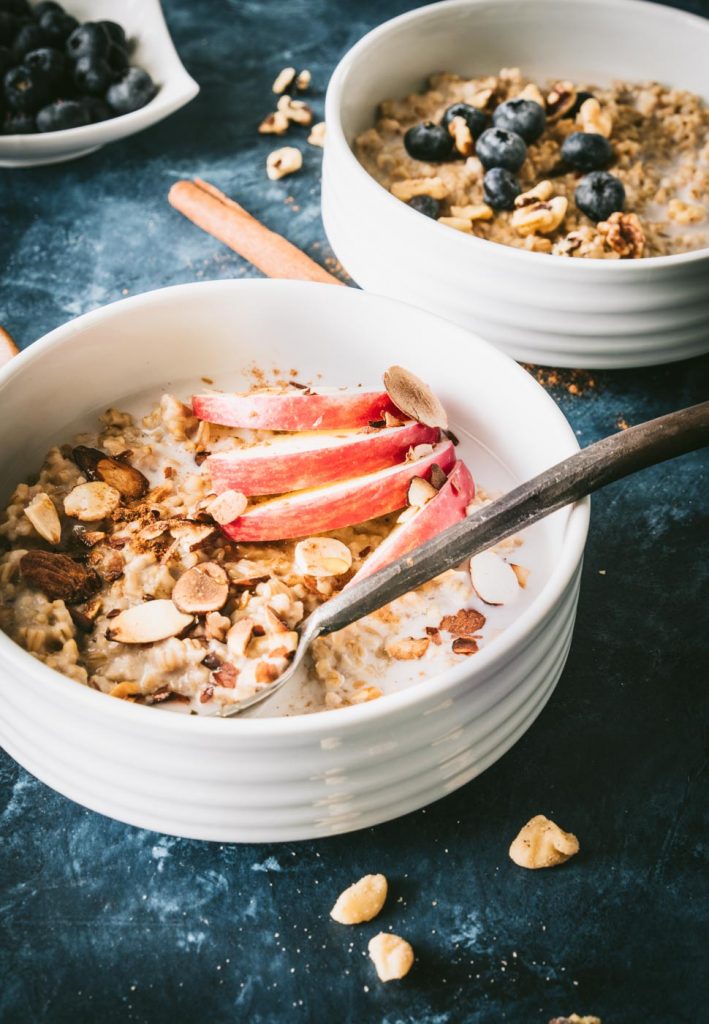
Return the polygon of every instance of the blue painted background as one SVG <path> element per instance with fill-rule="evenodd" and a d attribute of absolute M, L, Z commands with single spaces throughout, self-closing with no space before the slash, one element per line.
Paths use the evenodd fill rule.
<path fill-rule="evenodd" d="M 293 846 L 237 847 L 171 839 L 119 825 L 67 802 L 0 755 L 0 1020 L 3 1024 L 224 1021 L 413 1024 L 528 1024 L 573 1011 L 599 1014 L 606 1024 L 696 1024 L 705 1014 L 706 879 L 706 545 L 707 459 L 698 453 L 615 485 L 596 497 L 575 641 L 562 681 L 544 714 L 514 750 L 476 782 L 425 811 L 360 834 Z M 275 140 L 257 135 L 254 127 L 271 107 L 270 86 L 277 70 L 290 63 L 313 70 L 313 104 L 320 112 L 325 84 L 338 57 L 371 26 L 414 5 L 402 0 L 166 0 L 166 15 L 179 51 L 203 90 L 197 101 L 156 128 L 75 163 L 46 169 L 0 172 L 0 320 L 24 346 L 72 316 L 127 294 L 177 282 L 253 275 L 243 261 L 180 218 L 165 202 L 169 186 L 177 177 L 202 175 L 322 261 L 329 255 L 319 216 L 319 151 L 307 146 L 304 172 L 280 183 L 268 183 L 262 165 Z M 551 388 L 584 445 L 614 430 L 620 418 L 632 423 L 708 397 L 709 359 L 652 370 L 594 374 L 597 386 L 572 397 L 563 385 Z M 507 859 L 506 848 L 524 820 L 542 811 L 579 835 L 583 851 L 570 865 L 549 873 L 519 871 Z M 380 920 L 349 931 L 329 921 L 328 910 L 340 889 L 367 871 L 383 871 L 391 881 L 391 898 Z M 364 953 L 370 935 L 390 925 L 410 939 L 419 957 L 412 973 L 400 984 L 379 985 Z M 705 14 L 707 3 L 696 0 L 678 5 Z"/>

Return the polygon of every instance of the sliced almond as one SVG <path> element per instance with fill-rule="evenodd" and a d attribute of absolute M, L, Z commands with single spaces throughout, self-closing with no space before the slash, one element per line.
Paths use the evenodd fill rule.
<path fill-rule="evenodd" d="M 441 403 L 427 384 L 410 371 L 400 366 L 395 365 L 384 371 L 384 386 L 393 403 L 410 418 L 431 427 L 447 428 L 448 424 L 447 415 Z"/>
<path fill-rule="evenodd" d="M 420 508 L 437 495 L 438 491 L 434 486 L 425 479 L 421 477 L 413 477 L 409 485 L 407 494 L 407 498 L 409 505 Z"/>
<path fill-rule="evenodd" d="M 123 610 L 112 620 L 106 634 L 107 639 L 126 644 L 141 644 L 152 643 L 178 635 L 193 622 L 193 617 L 178 610 L 171 599 L 157 599 Z"/>
<path fill-rule="evenodd" d="M 229 488 L 221 493 L 208 504 L 206 510 L 218 524 L 223 525 L 231 522 L 243 514 L 247 507 L 249 501 L 243 493 Z"/>
<path fill-rule="evenodd" d="M 229 586 L 226 571 L 215 562 L 204 562 L 191 568 L 179 578 L 172 592 L 172 600 L 179 610 L 188 614 L 204 614 L 221 610 L 228 598 Z"/>
<path fill-rule="evenodd" d="M 305 575 L 316 577 L 338 576 L 347 572 L 352 564 L 352 554 L 348 546 L 336 539 L 327 537 L 313 537 L 299 542 L 295 547 L 294 556 L 294 564 L 298 571 Z"/>
<path fill-rule="evenodd" d="M 385 643 L 385 649 L 387 654 L 391 657 L 397 660 L 415 660 L 421 658 L 426 652 L 430 643 L 430 637 L 417 638 L 409 637 L 407 638 L 390 638 Z"/>
<path fill-rule="evenodd" d="M 113 458 L 98 450 L 83 446 L 76 446 L 72 452 L 72 458 L 83 473 L 91 480 L 99 479 L 113 487 L 126 499 L 133 500 L 143 496 L 148 490 L 150 486 L 148 479 L 138 470 L 122 458 Z"/>
<path fill-rule="evenodd" d="M 101 481 L 95 481 L 87 483 L 80 484 L 73 488 L 64 500 L 64 510 L 67 516 L 78 519 L 84 522 L 94 522 L 102 520 L 111 514 L 119 505 L 121 498 L 120 492 L 108 484 Z"/>
<path fill-rule="evenodd" d="M 114 686 L 109 692 L 109 695 L 116 698 L 126 700 L 130 700 L 141 693 L 141 687 L 137 682 L 131 681 L 122 681 Z"/>
<path fill-rule="evenodd" d="M 419 508 L 414 506 L 409 506 L 402 511 L 396 520 L 396 524 L 404 524 L 412 520 L 419 511 Z"/>
<path fill-rule="evenodd" d="M 51 545 L 58 545 L 61 539 L 61 525 L 56 508 L 51 498 L 43 491 L 34 496 L 30 502 L 24 509 L 24 513 L 38 534 Z"/>
<path fill-rule="evenodd" d="M 385 426 L 389 428 L 394 427 L 403 426 L 403 421 L 392 414 L 386 410 L 385 415 Z"/>
<path fill-rule="evenodd" d="M 266 628 L 269 633 L 280 633 L 289 632 L 288 627 L 271 607 L 266 606 L 265 611 L 265 620 Z"/>
<path fill-rule="evenodd" d="M 521 588 L 525 588 L 531 571 L 527 568 L 521 565 L 514 563 L 509 563 L 517 578 L 518 583 Z"/>
<path fill-rule="evenodd" d="M 208 524 L 194 523 L 190 521 L 185 521 L 177 523 L 170 528 L 170 533 L 175 540 L 184 544 L 192 551 L 196 550 L 204 544 L 215 535 L 215 528 Z"/>
<path fill-rule="evenodd" d="M 491 605 L 503 605 L 513 602 L 519 595 L 520 586 L 515 572 L 511 565 L 505 561 L 492 550 L 488 550 L 472 557 L 470 561 L 470 574 L 474 589 L 482 601 Z"/>
<path fill-rule="evenodd" d="M 407 453 L 407 461 L 416 461 L 432 454 L 433 450 L 433 445 L 424 443 L 411 447 Z"/>
<path fill-rule="evenodd" d="M 254 620 L 248 617 L 245 617 L 236 622 L 227 632 L 226 643 L 230 654 L 245 658 L 248 646 L 253 636 L 255 624 Z"/>

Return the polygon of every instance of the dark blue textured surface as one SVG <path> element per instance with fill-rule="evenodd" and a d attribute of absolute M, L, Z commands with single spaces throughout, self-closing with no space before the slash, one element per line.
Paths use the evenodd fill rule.
<path fill-rule="evenodd" d="M 576 637 L 562 683 L 540 719 L 507 757 L 466 788 L 420 813 L 357 835 L 291 846 L 237 847 L 176 840 L 118 825 L 67 802 L 0 755 L 0 1020 L 3 1024 L 227 1021 L 380 1022 L 384 1024 L 524 1024 L 571 1012 L 599 1014 L 606 1024 L 694 1024 L 705 1017 L 702 944 L 706 950 L 706 793 L 701 709 L 706 710 L 706 539 L 707 459 L 696 454 L 613 486 L 595 498 Z M 288 63 L 313 69 L 316 108 L 336 58 L 372 25 L 413 5 L 405 0 L 200 0 L 168 0 L 166 16 L 186 66 L 203 86 L 199 100 L 155 129 L 78 162 L 48 169 L 0 173 L 0 321 L 25 345 L 72 316 L 128 293 L 199 278 L 250 276 L 254 271 L 170 210 L 164 198 L 174 178 L 199 174 L 241 199 L 245 206 L 321 260 L 328 254 L 319 217 L 319 151 L 307 147 L 305 172 L 279 183 L 267 183 L 262 164 L 274 141 L 254 133 L 268 107 L 274 73 Z M 707 397 L 709 362 L 704 360 L 651 371 L 595 374 L 597 385 L 578 396 L 553 389 L 584 444 L 612 431 L 621 416 L 631 423 Z M 580 835 L 583 851 L 570 865 L 551 872 L 522 872 L 507 859 L 506 848 L 522 823 L 541 811 Z M 331 923 L 327 913 L 339 890 L 366 871 L 385 871 L 393 892 L 382 918 L 356 930 Z M 381 986 L 363 954 L 370 935 L 389 925 L 412 941 L 419 959 L 405 982 Z M 706 14 L 704 0 L 677 5 Z"/>

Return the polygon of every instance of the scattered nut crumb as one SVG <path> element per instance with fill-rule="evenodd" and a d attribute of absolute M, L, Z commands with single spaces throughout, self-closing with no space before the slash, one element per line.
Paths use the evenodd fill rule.
<path fill-rule="evenodd" d="M 289 121 L 285 114 L 280 111 L 275 111 L 266 116 L 259 126 L 258 131 L 262 134 L 274 134 L 281 135 L 288 131 Z"/>
<path fill-rule="evenodd" d="M 292 67 L 286 67 L 280 71 L 273 83 L 272 90 L 275 94 L 283 94 L 290 86 L 296 78 L 296 69 Z"/>
<path fill-rule="evenodd" d="M 571 833 L 564 832 L 561 828 L 543 815 L 536 815 L 524 826 L 510 846 L 509 856 L 518 866 L 530 869 L 549 868 L 565 862 L 577 853 L 580 847 L 577 837 Z"/>
<path fill-rule="evenodd" d="M 402 978 L 410 971 L 414 961 L 414 953 L 410 944 L 402 938 L 391 933 L 380 932 L 369 941 L 368 948 L 369 955 L 374 965 L 380 980 L 385 982 Z"/>
<path fill-rule="evenodd" d="M 350 886 L 341 893 L 331 911 L 331 917 L 340 924 L 350 925 L 370 921 L 379 914 L 387 898 L 388 886 L 386 877 L 381 874 L 368 874 Z"/>
<path fill-rule="evenodd" d="M 296 172 L 302 167 L 303 159 L 301 151 L 294 147 L 282 147 L 269 154 L 267 158 L 267 175 L 270 180 L 278 180 L 283 177 Z"/>
<path fill-rule="evenodd" d="M 556 1017 L 549 1021 L 549 1024 L 602 1024 L 601 1018 L 591 1015 L 580 1016 L 573 1012 L 569 1017 Z"/>
<path fill-rule="evenodd" d="M 324 120 L 313 125 L 307 138 L 307 142 L 314 146 L 320 147 L 320 148 L 324 147 L 326 134 L 326 125 Z"/>
<path fill-rule="evenodd" d="M 385 643 L 385 649 L 387 654 L 391 657 L 398 660 L 415 660 L 421 658 L 427 651 L 430 641 L 430 637 L 416 638 L 410 637 L 408 638 L 389 638 Z"/>
<path fill-rule="evenodd" d="M 61 525 L 56 508 L 51 498 L 44 491 L 34 495 L 30 502 L 24 509 L 24 513 L 38 534 L 51 545 L 58 545 L 61 539 Z"/>
<path fill-rule="evenodd" d="M 304 91 L 308 89 L 311 83 L 312 77 L 311 73 L 308 69 L 304 69 L 299 72 L 295 80 L 296 89 L 300 91 Z"/>

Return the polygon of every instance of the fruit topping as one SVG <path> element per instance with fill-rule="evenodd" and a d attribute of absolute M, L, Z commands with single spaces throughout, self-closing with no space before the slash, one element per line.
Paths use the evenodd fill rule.
<path fill-rule="evenodd" d="M 596 222 L 607 220 L 613 212 L 622 211 L 625 200 L 625 190 L 621 180 L 606 171 L 593 171 L 581 179 L 575 191 L 575 201 L 578 208 L 592 220 Z"/>
<path fill-rule="evenodd" d="M 610 143 L 602 134 L 583 132 L 574 132 L 565 139 L 561 149 L 561 157 L 565 163 L 577 170 L 587 172 L 608 167 L 613 157 L 613 153 Z"/>
<path fill-rule="evenodd" d="M 414 159 L 429 162 L 438 162 L 445 161 L 451 158 L 453 151 L 453 140 L 446 127 L 427 121 L 409 128 L 404 136 L 404 145 L 408 154 Z"/>
<path fill-rule="evenodd" d="M 544 108 L 537 102 L 527 99 L 515 98 L 506 101 L 498 106 L 493 113 L 493 125 L 508 132 L 515 133 L 523 139 L 525 143 L 531 143 L 540 137 L 546 127 L 546 116 Z"/>
<path fill-rule="evenodd" d="M 496 167 L 487 171 L 483 180 L 483 193 L 486 204 L 497 210 L 512 209 L 516 197 L 522 192 L 518 181 L 510 171 L 500 167 Z"/>
<path fill-rule="evenodd" d="M 525 143 L 521 136 L 515 132 L 495 127 L 486 130 L 476 142 L 476 154 L 486 170 L 493 168 L 502 168 L 512 172 L 519 170 L 525 160 L 527 151 Z"/>

